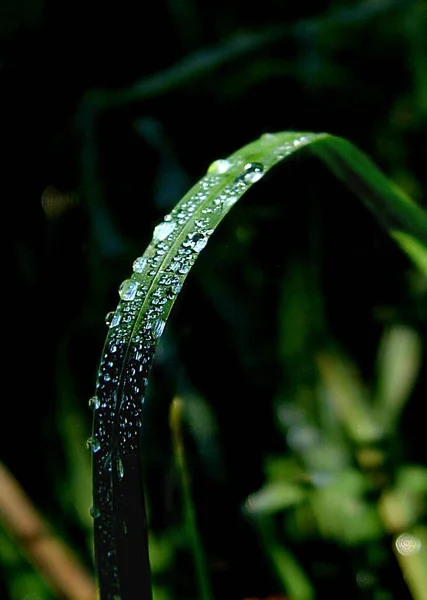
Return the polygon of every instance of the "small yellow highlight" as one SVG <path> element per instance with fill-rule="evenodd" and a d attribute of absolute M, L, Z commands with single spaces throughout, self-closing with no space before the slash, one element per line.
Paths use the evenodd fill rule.
<path fill-rule="evenodd" d="M 172 435 L 172 440 L 174 452 L 180 469 L 183 469 L 182 473 L 186 473 L 186 468 L 184 464 L 184 447 L 182 437 L 182 425 L 183 401 L 180 397 L 176 396 L 171 403 L 169 414 L 169 423 Z"/>
<path fill-rule="evenodd" d="M 172 401 L 170 408 L 169 419 L 170 428 L 175 432 L 180 430 L 181 421 L 182 419 L 182 414 L 183 402 L 180 397 L 176 396 Z"/>
<path fill-rule="evenodd" d="M 395 541 L 396 551 L 403 556 L 411 556 L 417 554 L 421 549 L 422 545 L 420 539 L 408 533 L 405 533 L 398 536 Z"/>

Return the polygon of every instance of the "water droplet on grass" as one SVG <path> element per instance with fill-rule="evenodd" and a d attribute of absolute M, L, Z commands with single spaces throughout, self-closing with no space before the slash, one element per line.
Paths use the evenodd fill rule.
<path fill-rule="evenodd" d="M 121 315 L 118 313 L 114 311 L 110 311 L 105 317 L 105 321 L 108 327 L 113 328 L 117 326 L 120 323 L 121 319 Z"/>
<path fill-rule="evenodd" d="M 264 174 L 264 167 L 262 163 L 254 162 L 248 162 L 244 167 L 244 173 L 241 175 L 245 183 L 253 183 L 261 179 Z"/>
<path fill-rule="evenodd" d="M 166 239 L 172 232 L 176 227 L 176 223 L 173 221 L 164 221 L 156 226 L 153 233 L 153 240 L 158 241 L 162 241 Z"/>
<path fill-rule="evenodd" d="M 133 263 L 133 271 L 137 273 L 142 273 L 145 268 L 147 264 L 147 259 L 144 257 L 138 257 Z"/>
<path fill-rule="evenodd" d="M 105 322 L 108 327 L 110 326 L 114 316 L 115 312 L 116 311 L 111 311 L 107 313 L 105 317 Z"/>
<path fill-rule="evenodd" d="M 272 133 L 265 133 L 260 136 L 260 140 L 265 143 L 275 141 L 273 140 L 277 139 L 277 135 Z"/>
<path fill-rule="evenodd" d="M 188 234 L 186 241 L 182 244 L 184 248 L 179 251 L 181 253 L 185 253 L 185 247 L 197 253 L 199 253 L 206 245 L 208 241 L 208 237 L 203 233 L 196 232 Z M 191 253 L 188 250 L 187 253 Z"/>
<path fill-rule="evenodd" d="M 158 339 L 162 335 L 165 325 L 165 321 L 160 319 L 156 320 L 158 321 L 155 321 L 151 328 L 153 336 Z"/>
<path fill-rule="evenodd" d="M 298 147 L 310 141 L 310 138 L 307 136 L 299 136 L 301 137 L 297 138 L 293 141 L 293 145 L 294 147 Z"/>
<path fill-rule="evenodd" d="M 117 476 L 119 480 L 122 480 L 124 476 L 124 468 L 123 463 L 120 457 L 118 457 L 116 461 Z"/>
<path fill-rule="evenodd" d="M 101 447 L 99 440 L 95 437 L 89 437 L 86 443 L 87 448 L 90 452 L 95 453 L 99 451 Z"/>
<path fill-rule="evenodd" d="M 122 300 L 127 301 L 132 301 L 135 297 L 138 287 L 138 283 L 131 279 L 123 281 L 119 289 L 119 295 Z"/>
<path fill-rule="evenodd" d="M 101 513 L 99 509 L 95 506 L 92 506 L 89 511 L 90 515 L 93 519 L 97 519 L 100 515 Z"/>
<path fill-rule="evenodd" d="M 225 159 L 221 159 L 214 161 L 208 168 L 207 173 L 210 175 L 217 175 L 225 173 L 229 170 L 232 165 L 232 164 L 229 160 Z"/>
<path fill-rule="evenodd" d="M 191 247 L 193 251 L 197 253 L 204 249 L 207 244 L 208 240 L 208 238 L 202 234 L 198 233 L 194 234 L 192 239 L 193 243 Z"/>
<path fill-rule="evenodd" d="M 96 410 L 98 409 L 100 405 L 100 401 L 98 397 L 96 396 L 94 396 L 90 398 L 88 404 L 90 409 L 92 410 Z"/>

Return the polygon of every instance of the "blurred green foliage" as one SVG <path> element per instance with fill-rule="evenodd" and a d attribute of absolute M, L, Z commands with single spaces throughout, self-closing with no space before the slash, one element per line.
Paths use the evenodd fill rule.
<path fill-rule="evenodd" d="M 314 5 L 269 1 L 204 4 L 185 0 L 145 5 L 129 1 L 111 6 L 102 2 L 3 1 L 0 5 L 0 53 L 3 211 L 9 234 L 7 240 L 6 373 L 10 379 L 0 431 L 0 455 L 55 531 L 92 570 L 89 457 L 84 442 L 90 431 L 89 399 L 105 334 L 104 315 L 116 305 L 118 283 L 128 275 L 132 261 L 147 245 L 154 225 L 205 171 L 208 164 L 263 133 L 281 130 L 327 131 L 348 138 L 364 150 L 414 199 L 426 207 L 427 71 L 427 7 L 424 2 L 379 0 L 319 2 Z M 251 191 L 220 227 L 189 278 L 161 346 L 153 372 L 144 433 L 144 452 L 156 600 L 197 597 L 197 580 L 184 523 L 181 491 L 168 425 L 169 404 L 177 392 L 184 402 L 183 433 L 194 504 L 214 597 L 240 600 L 282 592 L 293 600 L 345 595 L 376 600 L 426 598 L 404 582 L 425 581 L 425 543 L 417 553 L 418 567 L 404 554 L 412 538 L 424 541 L 427 498 L 424 412 L 427 384 L 423 344 L 427 331 L 427 285 L 361 204 L 315 160 L 297 159 Z M 36 570 L 27 565 L 18 543 L 0 524 L 0 598 L 6 600 L 51 600 L 53 596 Z M 362 414 L 364 428 L 354 427 Z M 403 553 L 395 549 L 404 540 Z"/>

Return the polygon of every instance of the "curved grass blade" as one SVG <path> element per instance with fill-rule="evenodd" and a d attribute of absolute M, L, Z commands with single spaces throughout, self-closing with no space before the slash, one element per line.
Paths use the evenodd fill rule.
<path fill-rule="evenodd" d="M 140 459 L 140 432 L 143 420 L 143 407 L 148 378 L 155 351 L 172 307 L 193 264 L 220 222 L 244 193 L 278 163 L 295 152 L 305 148 L 312 150 L 357 193 L 399 244 L 404 237 L 403 251 L 408 249 L 408 240 L 412 240 L 418 249 L 427 249 L 427 219 L 425 213 L 382 175 L 370 160 L 345 140 L 324 134 L 286 132 L 265 135 L 225 159 L 215 161 L 209 168 L 206 175 L 193 187 L 154 230 L 153 238 L 143 255 L 135 260 L 131 277 L 122 283 L 119 290 L 120 302 L 115 312 L 107 316 L 109 329 L 99 368 L 95 396 L 90 403 L 94 409 L 93 432 L 90 444 L 93 455 L 93 509 L 96 559 L 102 600 L 148 600 L 151 596 L 146 522 Z"/>

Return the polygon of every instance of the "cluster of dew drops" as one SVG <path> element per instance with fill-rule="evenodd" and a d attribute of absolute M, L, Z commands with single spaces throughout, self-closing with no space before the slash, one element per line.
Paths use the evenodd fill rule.
<path fill-rule="evenodd" d="M 264 134 L 261 138 L 261 143 L 271 146 L 271 155 L 263 162 L 246 162 L 239 158 L 220 159 L 213 162 L 191 195 L 175 207 L 154 230 L 152 241 L 145 252 L 133 262 L 133 275 L 119 286 L 120 302 L 116 310 L 106 314 L 106 321 L 109 331 L 99 369 L 95 395 L 89 401 L 89 406 L 95 414 L 96 430 L 87 442 L 88 449 L 95 455 L 101 455 L 105 449 L 103 460 L 111 471 L 111 442 L 109 435 L 112 430 L 111 423 L 117 419 L 121 433 L 120 448 L 123 453 L 136 450 L 137 431 L 142 424 L 142 409 L 149 370 L 157 344 L 165 326 L 165 315 L 181 289 L 185 279 L 200 252 L 204 249 L 216 225 L 249 186 L 262 178 L 269 168 L 302 146 L 310 142 L 314 136 L 309 134 L 294 137 L 291 141 L 275 145 L 276 134 Z M 119 456 L 116 460 L 116 476 L 121 480 L 125 475 L 122 461 Z M 120 406 L 115 405 L 115 396 L 120 380 L 126 382 L 120 397 Z M 240 173 L 234 178 L 229 178 L 229 172 L 240 166 Z M 99 516 L 100 510 L 92 506 L 90 513 L 95 518 Z M 142 303 L 146 306 L 142 320 L 138 321 Z M 126 371 L 120 373 L 126 351 Z"/>

